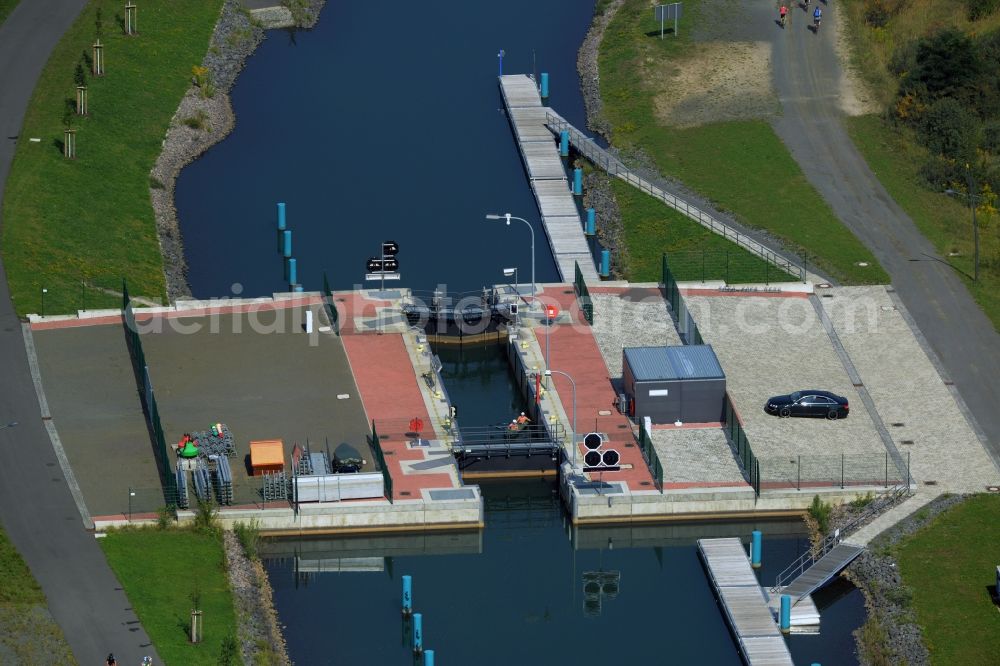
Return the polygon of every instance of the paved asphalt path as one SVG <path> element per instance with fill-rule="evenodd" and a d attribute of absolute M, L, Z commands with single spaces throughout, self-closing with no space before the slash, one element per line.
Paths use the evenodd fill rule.
<path fill-rule="evenodd" d="M 91 532 L 86 531 L 61 471 L 42 421 L 29 369 L 20 323 L 14 313 L 1 258 L 0 263 L 0 425 L 17 420 L 18 426 L 0 430 L 0 521 L 43 589 L 52 615 L 61 627 L 80 665 L 102 664 L 112 650 L 122 665 L 138 665 L 145 654 L 154 657 L 154 665 L 161 663 Z M 0 201 L 2 197 L 25 109 L 39 75 L 54 46 L 84 6 L 87 0 L 24 0 L 0 27 Z M 40 149 L 48 149 L 49 136 Z"/>
<path fill-rule="evenodd" d="M 988 443 L 988 451 L 996 462 L 1000 457 L 1000 336 L 974 301 L 952 268 L 942 262 L 935 249 L 882 186 L 852 142 L 843 125 L 836 101 L 841 70 L 834 46 L 832 19 L 839 6 L 833 0 L 823 4 L 824 20 L 818 34 L 809 29 L 816 2 L 811 3 L 808 15 L 796 6 L 792 22 L 784 31 L 774 23 L 773 2 L 754 3 L 753 21 L 768 28 L 775 45 L 773 60 L 775 83 L 784 113 L 772 123 L 807 177 L 839 217 L 874 254 L 891 277 L 892 284 L 974 416 Z"/>

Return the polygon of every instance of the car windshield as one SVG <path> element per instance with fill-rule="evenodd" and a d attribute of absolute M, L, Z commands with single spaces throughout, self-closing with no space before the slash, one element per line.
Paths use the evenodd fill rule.
<path fill-rule="evenodd" d="M 799 400 L 803 394 L 799 391 L 795 391 L 797 392 L 794 392 L 789 395 L 790 399 L 794 402 Z"/>

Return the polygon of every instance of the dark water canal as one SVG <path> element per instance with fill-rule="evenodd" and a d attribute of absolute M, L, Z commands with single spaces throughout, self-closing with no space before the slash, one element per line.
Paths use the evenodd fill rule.
<path fill-rule="evenodd" d="M 282 541 L 266 543 L 266 566 L 293 661 L 303 664 L 411 665 L 400 613 L 400 575 L 413 575 L 415 609 L 423 614 L 424 645 L 436 651 L 436 664 L 478 665 L 619 664 L 737 665 L 741 662 L 695 550 L 698 537 L 737 536 L 746 540 L 752 528 L 764 532 L 762 582 L 771 582 L 777 572 L 808 546 L 799 521 L 683 524 L 566 531 L 561 508 L 550 483 L 533 481 L 510 485 L 482 484 L 487 502 L 486 529 L 481 533 L 352 538 L 327 541 Z M 796 664 L 854 665 L 852 632 L 864 619 L 863 599 L 851 586 L 837 584 L 815 596 L 823 620 L 819 635 L 792 635 L 788 642 Z"/>
<path fill-rule="evenodd" d="M 421 4 L 388 2 L 329 2 L 315 30 L 291 34 L 274 30 L 250 60 L 233 91 L 236 131 L 182 173 L 175 193 L 195 296 L 225 296 L 237 282 L 246 297 L 287 290 L 275 241 L 275 202 L 286 201 L 300 281 L 308 291 L 320 288 L 325 270 L 334 289 L 349 289 L 363 280 L 364 261 L 387 238 L 399 242 L 402 285 L 421 290 L 445 284 L 455 292 L 501 281 L 502 267 L 519 266 L 522 283 L 530 276 L 529 236 L 522 223 L 509 227 L 482 219 L 486 212 L 512 212 L 535 224 L 538 282 L 553 281 L 557 275 L 497 89 L 497 50 L 505 49 L 504 72 L 550 72 L 553 107 L 579 127 L 585 124 L 574 59 L 591 17 L 593 0 L 510 0 L 504 4 L 447 0 Z M 486 486 L 486 527 L 483 533 L 344 538 L 327 541 L 271 541 L 265 544 L 266 563 L 291 656 L 299 664 L 412 664 L 401 634 L 400 575 L 414 575 L 416 609 L 424 613 L 425 645 L 437 650 L 438 664 L 595 664 L 612 663 L 739 664 L 739 657 L 697 557 L 694 540 L 707 536 L 747 536 L 754 527 L 765 531 L 763 581 L 768 581 L 807 546 L 799 522 L 678 525 L 568 531 L 549 482 Z M 466 424 L 486 425 L 506 419 L 518 406 L 499 353 L 443 351 L 448 386 Z M 852 632 L 865 619 L 861 594 L 848 585 L 834 585 L 815 597 L 823 616 L 820 636 L 792 636 L 790 646 L 797 663 L 854 664 Z"/>
<path fill-rule="evenodd" d="M 503 267 L 518 266 L 524 283 L 530 276 L 530 236 L 523 223 L 486 222 L 485 213 L 506 212 L 529 219 L 535 226 L 538 283 L 558 278 L 502 104 L 497 81 L 499 49 L 503 48 L 505 73 L 549 72 L 552 106 L 580 128 L 585 123 L 575 64 L 577 51 L 591 19 L 593 0 L 514 0 L 498 3 L 440 0 L 426 3 L 388 2 L 328 2 L 315 29 L 293 34 L 274 30 L 251 58 L 231 93 L 238 123 L 232 134 L 183 171 L 177 183 L 176 198 L 194 295 L 206 298 L 231 294 L 232 283 L 241 283 L 244 297 L 287 291 L 275 239 L 275 203 L 285 201 L 300 281 L 306 290 L 318 290 L 325 270 L 334 289 L 349 289 L 363 280 L 365 260 L 388 238 L 399 242 L 402 285 L 423 290 L 444 282 L 453 290 L 472 290 L 501 281 Z"/>

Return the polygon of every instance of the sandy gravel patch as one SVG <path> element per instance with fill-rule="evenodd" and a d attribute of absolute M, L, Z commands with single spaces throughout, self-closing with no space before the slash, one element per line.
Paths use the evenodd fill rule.
<path fill-rule="evenodd" d="M 711 123 L 767 117 L 779 112 L 779 103 L 772 84 L 771 45 L 763 41 L 741 42 L 712 42 L 696 43 L 691 56 L 677 62 L 670 72 L 655 75 L 654 86 L 662 91 L 655 96 L 655 110 L 657 118 L 665 124 L 677 127 L 688 127 Z"/>

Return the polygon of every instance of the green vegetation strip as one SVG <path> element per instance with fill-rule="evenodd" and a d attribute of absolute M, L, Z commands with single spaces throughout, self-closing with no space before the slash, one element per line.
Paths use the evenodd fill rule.
<path fill-rule="evenodd" d="M 217 530 L 157 529 L 150 528 L 111 532 L 100 542 L 108 561 L 165 664 L 216 665 L 223 650 L 223 641 L 236 635 L 236 619 L 228 581 L 221 534 Z M 200 596 L 200 609 L 203 613 L 203 642 L 194 645 L 188 641 L 193 604 L 192 596 Z"/>
<path fill-rule="evenodd" d="M 137 36 L 125 37 L 115 18 L 124 12 L 118 0 L 92 0 L 56 47 L 39 80 L 25 117 L 4 200 L 2 248 L 15 309 L 20 314 L 43 311 L 42 288 L 45 314 L 73 312 L 82 307 L 120 307 L 120 298 L 108 292 L 119 289 L 124 277 L 135 294 L 154 298 L 165 298 L 163 269 L 149 192 L 149 175 L 172 117 L 190 83 L 192 66 L 203 60 L 222 0 L 150 0 L 140 5 Z M 82 118 L 65 112 L 76 96 L 75 70 L 84 53 L 91 55 L 96 33 L 96 10 L 102 9 L 105 77 L 86 76 L 90 115 Z M 67 116 L 76 130 L 77 159 L 63 158 L 61 148 Z"/>
<path fill-rule="evenodd" d="M 794 279 L 756 256 L 709 230 L 654 198 L 619 179 L 612 179 L 612 185 L 616 199 L 625 219 L 624 236 L 628 252 L 628 274 L 630 280 L 638 282 L 659 282 L 662 278 L 661 254 L 666 253 L 675 279 L 682 281 L 713 280 L 722 279 L 732 284 L 790 280 Z"/>
<path fill-rule="evenodd" d="M 916 534 L 899 548 L 898 561 L 903 580 L 912 592 L 912 604 L 934 664 L 994 664 L 1000 651 L 1000 615 L 987 590 L 995 583 L 997 555 L 1000 550 L 1000 531 L 996 528 L 1000 513 L 1000 495 L 980 495 L 973 497 L 940 515 L 931 525 Z"/>
<path fill-rule="evenodd" d="M 76 664 L 61 631 L 48 613 L 45 596 L 27 566 L 2 529 L 0 529 L 0 663 L 40 664 L 45 663 Z"/>
<path fill-rule="evenodd" d="M 0 0 L 0 25 L 4 22 L 9 14 L 10 14 L 19 3 L 20 0 Z"/>
<path fill-rule="evenodd" d="M 765 230 L 782 240 L 790 251 L 809 254 L 807 259 L 845 284 L 888 283 L 888 277 L 868 250 L 837 218 L 811 185 L 767 122 L 761 121 L 728 122 L 683 129 L 667 127 L 658 120 L 654 112 L 655 85 L 691 51 L 692 22 L 700 20 L 700 1 L 686 1 L 678 36 L 660 40 L 652 21 L 648 3 L 641 0 L 627 0 L 607 29 L 599 57 L 604 114 L 613 127 L 613 143 L 620 148 L 640 148 L 654 159 L 657 168 L 711 199 L 719 208 L 732 212 L 742 223 Z M 645 247 L 663 240 L 640 233 L 628 235 L 628 253 L 642 255 Z M 627 231 L 634 213 L 626 206 L 621 207 Z"/>
<path fill-rule="evenodd" d="M 953 266 L 973 296 L 996 327 L 1000 328 L 1000 260 L 1000 216 L 984 225 L 980 219 L 980 280 L 977 284 L 971 278 L 974 272 L 974 247 L 970 208 L 962 202 L 925 188 L 918 169 L 926 161 L 927 151 L 918 144 L 877 116 L 862 116 L 848 119 L 847 128 L 855 144 L 890 195 L 905 211 L 934 246 L 943 260 Z"/>

